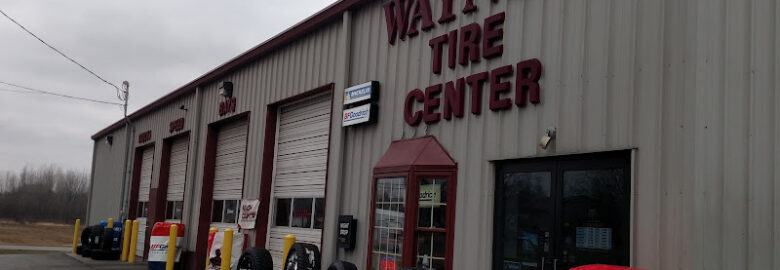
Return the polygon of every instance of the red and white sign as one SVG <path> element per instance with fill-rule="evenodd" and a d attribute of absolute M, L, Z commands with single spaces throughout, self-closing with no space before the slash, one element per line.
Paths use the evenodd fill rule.
<path fill-rule="evenodd" d="M 256 219 L 259 208 L 259 200 L 255 199 L 253 200 L 242 200 L 240 207 L 239 223 L 240 228 L 245 229 L 254 229 L 255 227 Z"/>
<path fill-rule="evenodd" d="M 209 234 L 209 242 L 208 250 L 209 258 L 207 268 L 207 270 L 217 270 L 221 269 L 221 263 L 222 249 L 224 241 L 224 231 L 222 232 L 213 232 Z M 233 236 L 233 240 L 231 254 L 231 262 L 230 269 L 236 270 L 239 258 L 246 248 L 245 244 L 246 242 L 246 235 L 239 232 L 236 232 Z"/>
<path fill-rule="evenodd" d="M 170 228 L 172 224 L 176 224 L 178 227 L 177 233 L 175 262 L 179 262 L 183 245 L 185 225 L 177 223 L 157 222 L 153 228 L 150 240 L 149 247 L 148 262 L 166 262 L 169 244 Z"/>

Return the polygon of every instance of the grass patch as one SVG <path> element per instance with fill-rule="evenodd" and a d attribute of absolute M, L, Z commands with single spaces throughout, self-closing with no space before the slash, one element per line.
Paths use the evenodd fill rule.
<path fill-rule="evenodd" d="M 0 220 L 0 245 L 15 245 L 38 246 L 70 246 L 72 243 L 74 225 L 57 224 L 49 223 L 38 223 L 22 224 L 6 220 Z"/>

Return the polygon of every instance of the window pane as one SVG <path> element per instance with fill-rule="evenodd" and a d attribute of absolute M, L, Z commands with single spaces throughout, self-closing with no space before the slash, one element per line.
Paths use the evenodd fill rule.
<path fill-rule="evenodd" d="M 144 217 L 143 214 L 143 202 L 138 202 L 137 205 L 137 211 L 136 216 L 139 217 Z"/>
<path fill-rule="evenodd" d="M 174 207 L 173 208 L 174 210 L 173 219 L 182 219 L 183 205 L 183 201 L 178 201 L 174 203 Z"/>
<path fill-rule="evenodd" d="M 143 202 L 143 217 L 148 217 L 148 207 L 149 203 L 147 202 Z"/>
<path fill-rule="evenodd" d="M 315 230 L 316 229 L 322 229 L 324 224 L 324 198 L 316 198 L 315 201 L 314 225 Z"/>
<path fill-rule="evenodd" d="M 211 222 L 222 222 L 222 217 L 224 200 L 215 200 L 214 202 L 213 200 L 212 215 Z"/>
<path fill-rule="evenodd" d="M 417 267 L 421 267 L 425 269 L 443 269 L 446 247 L 446 233 L 440 232 L 433 232 L 417 231 Z"/>
<path fill-rule="evenodd" d="M 289 226 L 290 224 L 289 220 L 291 208 L 291 203 L 292 199 L 277 199 L 276 204 L 275 221 L 274 226 Z"/>
<path fill-rule="evenodd" d="M 402 260 L 404 230 L 403 232 L 405 208 L 404 198 L 405 200 L 406 184 L 404 178 L 386 178 L 384 179 L 378 179 L 376 185 L 376 193 L 374 213 L 375 218 L 374 223 L 372 245 L 372 257 L 371 269 L 377 270 L 394 269 L 400 269 Z"/>
<path fill-rule="evenodd" d="M 224 223 L 236 223 L 237 219 L 238 200 L 227 200 L 226 199 L 224 209 L 225 207 L 225 212 L 223 220 Z"/>
<path fill-rule="evenodd" d="M 293 201 L 293 217 L 291 227 L 310 228 L 312 221 L 312 198 L 295 198 Z"/>
<path fill-rule="evenodd" d="M 166 219 L 172 219 L 173 217 L 173 211 L 174 205 L 173 207 L 174 202 L 172 201 L 167 201 L 166 205 L 165 218 Z"/>
<path fill-rule="evenodd" d="M 442 229 L 446 228 L 446 219 L 447 179 L 440 179 L 424 178 L 420 180 L 418 203 L 418 227 L 423 228 L 435 228 Z"/>

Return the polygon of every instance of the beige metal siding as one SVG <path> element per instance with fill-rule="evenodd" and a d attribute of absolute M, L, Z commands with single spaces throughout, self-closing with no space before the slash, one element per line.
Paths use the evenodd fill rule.
<path fill-rule="evenodd" d="M 93 158 L 93 170 L 91 192 L 89 200 L 88 211 L 89 215 L 84 224 L 96 224 L 101 220 L 105 220 L 110 217 L 118 218 L 121 206 L 120 195 L 125 174 L 123 172 L 126 152 L 125 143 L 126 134 L 124 128 L 122 128 L 110 134 L 113 138 L 113 142 L 110 146 L 106 141 L 105 137 L 98 138 L 94 143 L 95 151 Z"/>
<path fill-rule="evenodd" d="M 203 86 L 203 101 L 201 125 L 205 127 L 209 124 L 242 112 L 249 112 L 249 125 L 246 160 L 245 179 L 243 187 L 243 199 L 254 199 L 259 197 L 263 144 L 265 132 L 265 120 L 267 105 L 278 102 L 282 100 L 334 82 L 334 74 L 345 63 L 337 57 L 338 48 L 337 44 L 340 33 L 340 23 L 331 23 L 299 40 L 291 43 L 284 48 L 279 50 L 237 70 L 218 81 L 231 81 L 234 85 L 233 95 L 237 98 L 236 113 L 219 117 L 219 103 L 226 99 L 219 95 L 217 82 Z M 203 162 L 202 152 L 197 155 L 199 165 L 193 191 L 195 207 L 184 206 L 192 220 L 187 230 L 191 232 L 197 231 L 197 218 L 200 214 L 199 200 L 202 186 Z M 196 236 L 194 232 L 187 235 L 187 248 L 194 251 Z M 200 136 L 201 149 L 205 149 L 206 128 L 202 128 Z M 250 245 L 254 245 L 254 230 L 248 230 Z"/>
<path fill-rule="evenodd" d="M 648 269 L 777 269 L 780 265 L 780 219 L 776 210 L 780 205 L 780 175 L 777 171 L 780 136 L 780 99 L 778 83 L 780 7 L 775 1 L 759 0 L 737 1 L 716 0 L 610 1 L 529 0 L 525 1 L 477 1 L 480 10 L 470 15 L 457 14 L 457 20 L 389 46 L 381 2 L 375 2 L 354 13 L 350 86 L 374 79 L 382 83 L 378 125 L 345 130 L 344 161 L 335 166 L 344 166 L 340 213 L 356 215 L 360 222 L 357 249 L 338 256 L 365 267 L 372 168 L 391 141 L 434 134 L 459 164 L 454 257 L 454 269 L 490 269 L 492 256 L 493 160 L 636 148 L 632 257 L 633 265 Z M 538 58 L 543 62 L 542 104 L 495 113 L 488 110 L 487 91 L 483 92 L 482 116 L 466 114 L 464 118 L 411 128 L 403 121 L 403 99 L 410 90 L 448 81 L 530 58 Z M 429 39 L 505 10 L 504 56 L 451 70 L 445 67 L 439 76 L 430 72 L 431 54 Z M 537 143 L 546 127 L 557 127 L 558 137 L 549 150 L 538 149 Z M 440 10 L 441 1 L 431 1 L 436 15 Z M 465 2 L 455 1 L 455 10 Z"/>

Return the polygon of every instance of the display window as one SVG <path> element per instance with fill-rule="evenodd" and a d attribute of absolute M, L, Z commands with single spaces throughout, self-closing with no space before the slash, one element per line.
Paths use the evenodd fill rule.
<path fill-rule="evenodd" d="M 447 270 L 452 269 L 452 248 L 454 244 L 454 219 L 457 165 L 432 136 L 409 140 L 394 142 L 374 169 L 372 204 L 372 210 L 368 264 L 372 270 L 394 270 L 411 267 L 417 267 L 426 269 Z"/>

